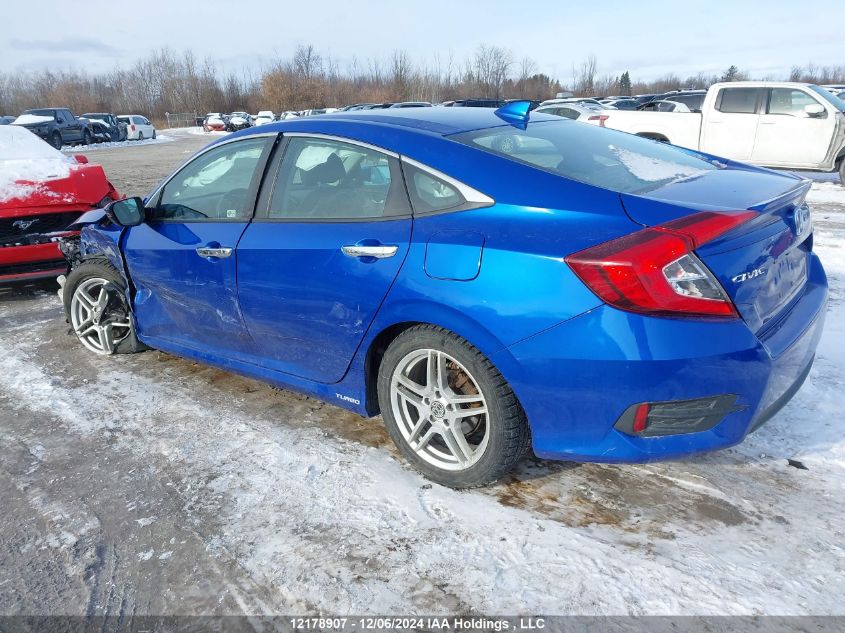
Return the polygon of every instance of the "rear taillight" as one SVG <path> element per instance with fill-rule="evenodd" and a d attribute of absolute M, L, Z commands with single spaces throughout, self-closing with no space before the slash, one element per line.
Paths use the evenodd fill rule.
<path fill-rule="evenodd" d="M 735 307 L 717 280 L 692 251 L 754 217 L 754 212 L 734 213 L 701 212 L 663 225 L 641 230 L 629 235 L 587 249 L 566 257 L 565 261 L 585 284 L 606 303 L 627 311 L 656 315 L 683 315 L 737 317 Z"/>
<path fill-rule="evenodd" d="M 133 124 L 131 124 L 131 131 L 135 132 L 134 131 L 136 130 L 136 126 Z"/>
<path fill-rule="evenodd" d="M 601 127 L 605 127 L 605 121 L 609 119 L 609 115 L 593 115 L 588 118 L 588 121 L 599 121 L 598 125 Z"/>

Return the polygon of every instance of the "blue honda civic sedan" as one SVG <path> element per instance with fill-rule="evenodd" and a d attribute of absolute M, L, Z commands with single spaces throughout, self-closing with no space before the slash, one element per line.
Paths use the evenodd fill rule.
<path fill-rule="evenodd" d="M 499 108 L 428 108 L 349 112 L 266 125 L 226 136 L 193 156 L 144 199 L 128 199 L 82 217 L 81 241 L 62 244 L 72 264 L 62 290 L 67 317 L 83 346 L 97 354 L 126 353 L 152 347 L 306 393 L 367 417 L 381 414 L 392 438 L 410 463 L 436 482 L 455 487 L 481 486 L 505 475 L 529 448 L 545 459 L 629 463 L 677 457 L 734 445 L 778 411 L 798 390 L 810 370 L 823 325 L 827 295 L 826 275 L 814 250 L 806 180 L 610 130 L 529 111 L 527 102 Z"/>

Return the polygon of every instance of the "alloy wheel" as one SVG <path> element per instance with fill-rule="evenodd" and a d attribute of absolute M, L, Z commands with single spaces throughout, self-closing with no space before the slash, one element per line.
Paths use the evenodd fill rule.
<path fill-rule="evenodd" d="M 131 327 L 129 316 L 120 297 L 115 294 L 120 291 L 110 282 L 102 278 L 89 278 L 80 283 L 75 290 L 71 300 L 70 313 L 72 327 L 80 341 L 86 348 L 96 353 L 106 355 L 114 353 L 116 345 L 130 335 Z"/>
<path fill-rule="evenodd" d="M 490 433 L 487 403 L 478 383 L 466 368 L 453 357 L 439 350 L 431 349 L 420 349 L 407 354 L 398 364 L 392 375 L 390 386 L 391 406 L 401 434 L 412 450 L 424 461 L 442 470 L 461 471 L 470 468 L 484 455 L 489 441 Z"/>

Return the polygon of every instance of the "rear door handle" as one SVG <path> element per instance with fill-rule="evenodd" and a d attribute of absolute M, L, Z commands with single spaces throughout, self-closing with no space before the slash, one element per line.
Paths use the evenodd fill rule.
<path fill-rule="evenodd" d="M 342 252 L 349 257 L 370 257 L 380 259 L 393 257 L 398 252 L 398 245 L 376 245 L 372 246 L 366 245 L 348 245 L 341 248 Z"/>
<path fill-rule="evenodd" d="M 201 247 L 196 249 L 197 254 L 203 257 L 226 258 L 230 257 L 232 255 L 233 249 L 229 247 Z"/>

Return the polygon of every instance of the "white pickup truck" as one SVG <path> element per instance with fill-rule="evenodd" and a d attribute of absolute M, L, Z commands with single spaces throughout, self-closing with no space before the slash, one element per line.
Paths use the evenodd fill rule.
<path fill-rule="evenodd" d="M 700 113 L 606 110 L 588 122 L 735 160 L 768 167 L 831 172 L 836 170 L 845 186 L 845 102 L 823 88 L 805 83 L 748 81 L 715 84 L 709 88 Z"/>

